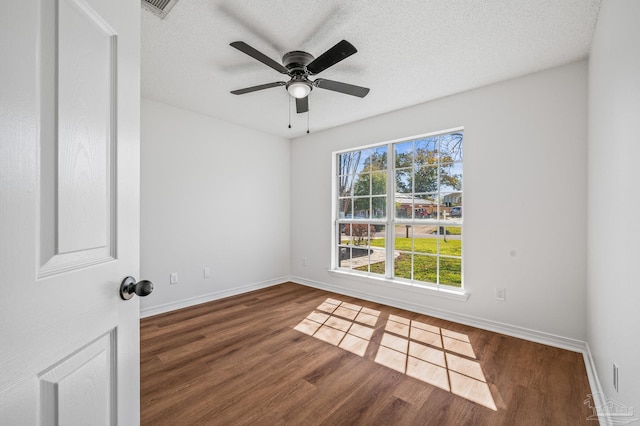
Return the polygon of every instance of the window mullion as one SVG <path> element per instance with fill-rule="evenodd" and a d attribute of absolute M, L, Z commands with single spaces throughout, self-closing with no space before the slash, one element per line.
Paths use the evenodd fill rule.
<path fill-rule="evenodd" d="M 386 260 L 385 265 L 385 277 L 390 279 L 393 278 L 393 273 L 395 226 L 394 227 L 395 215 L 395 165 L 396 163 L 394 147 L 392 143 L 387 144 L 387 176 L 386 185 L 387 189 L 386 204 L 387 215 L 386 216 L 385 239 Z"/>
<path fill-rule="evenodd" d="M 440 221 L 444 219 L 443 212 L 439 211 L 442 209 L 441 179 L 441 136 L 438 136 L 437 149 L 437 163 L 436 161 L 437 169 L 437 194 L 438 216 L 438 221 L 439 221 L 436 234 L 437 238 L 436 245 L 436 284 L 439 289 L 440 287 L 440 244 L 441 240 L 440 231 L 444 229 L 444 233 L 446 236 L 446 228 L 440 225 L 445 223 Z"/>

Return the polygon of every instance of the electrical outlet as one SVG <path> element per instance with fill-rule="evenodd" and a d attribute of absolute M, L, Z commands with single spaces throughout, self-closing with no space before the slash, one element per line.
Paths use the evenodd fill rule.
<path fill-rule="evenodd" d="M 503 301 L 505 300 L 505 296 L 506 290 L 505 288 L 495 288 L 495 296 L 496 300 Z"/>
<path fill-rule="evenodd" d="M 302 258 L 302 265 L 306 267 L 308 265 L 306 256 L 305 258 Z"/>
<path fill-rule="evenodd" d="M 210 267 L 205 267 L 203 271 L 203 276 L 204 278 L 208 278 L 211 277 L 211 271 Z"/>
<path fill-rule="evenodd" d="M 619 390 L 619 370 L 618 366 L 614 363 L 613 364 L 613 386 L 617 393 Z"/>
<path fill-rule="evenodd" d="M 170 284 L 177 284 L 178 282 L 178 273 L 176 272 L 174 273 L 170 273 Z"/>

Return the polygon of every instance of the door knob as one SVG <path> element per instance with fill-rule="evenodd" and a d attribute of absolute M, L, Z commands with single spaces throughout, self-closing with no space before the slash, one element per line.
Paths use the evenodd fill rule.
<path fill-rule="evenodd" d="M 134 293 L 138 295 L 138 296 L 143 297 L 148 295 L 152 292 L 154 287 L 152 282 L 147 280 L 142 280 L 138 282 L 131 276 L 127 276 L 121 283 L 120 291 L 120 295 L 123 300 L 128 300 L 132 298 Z"/>

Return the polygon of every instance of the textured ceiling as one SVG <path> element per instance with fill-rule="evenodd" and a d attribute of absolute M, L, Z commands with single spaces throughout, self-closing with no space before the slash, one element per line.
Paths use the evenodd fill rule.
<path fill-rule="evenodd" d="M 290 139 L 305 134 L 309 117 L 311 132 L 333 127 L 496 82 L 575 61 L 587 57 L 601 0 L 348 0 L 180 0 L 164 20 L 142 10 L 142 96 Z M 317 88 L 309 95 L 310 114 L 295 114 L 295 102 L 292 107 L 292 128 L 288 129 L 289 115 L 289 95 L 283 86 L 238 96 L 230 94 L 231 90 L 282 80 L 286 77 L 230 46 L 231 41 L 242 40 L 280 63 L 283 54 L 292 50 L 303 50 L 317 56 L 344 38 L 359 50 L 356 54 L 320 73 L 318 77 L 369 87 L 372 91 L 363 99 Z"/>

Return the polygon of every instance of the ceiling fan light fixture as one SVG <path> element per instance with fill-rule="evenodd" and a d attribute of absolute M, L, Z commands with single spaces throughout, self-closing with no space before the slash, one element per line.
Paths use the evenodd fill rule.
<path fill-rule="evenodd" d="M 295 81 L 291 81 L 287 86 L 288 93 L 295 98 L 300 99 L 305 97 L 309 94 L 311 90 L 311 85 L 307 82 L 299 80 Z"/>
<path fill-rule="evenodd" d="M 291 51 L 284 54 L 282 58 L 282 64 L 276 61 L 242 41 L 235 41 L 229 44 L 236 49 L 280 73 L 287 75 L 291 78 L 288 82 L 282 81 L 273 82 L 231 91 L 231 94 L 240 95 L 284 85 L 291 97 L 295 98 L 296 112 L 300 114 L 309 112 L 309 94 L 315 87 L 362 98 L 368 94 L 368 88 L 321 78 L 315 78 L 312 82 L 309 78 L 333 66 L 357 52 L 354 46 L 346 40 L 342 40 L 316 58 L 304 51 Z M 288 106 L 291 108 L 291 101 Z"/>

